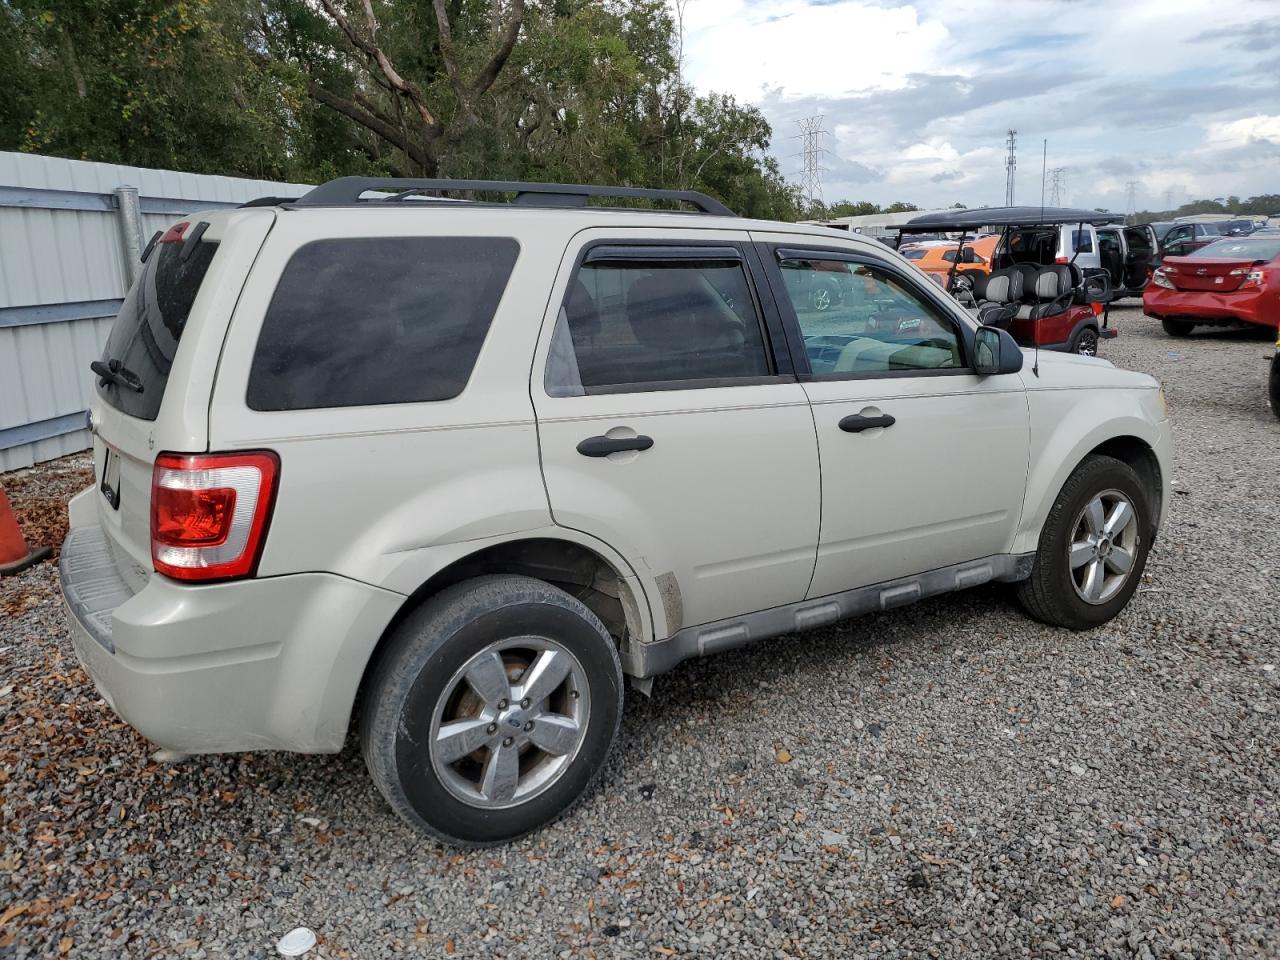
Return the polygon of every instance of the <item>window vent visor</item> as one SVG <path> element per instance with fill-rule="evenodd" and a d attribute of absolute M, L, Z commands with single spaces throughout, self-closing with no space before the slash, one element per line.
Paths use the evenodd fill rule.
<path fill-rule="evenodd" d="M 161 454 L 154 464 L 151 500 L 151 547 L 155 571 L 177 579 L 192 581 L 225 580 L 252 576 L 256 571 L 274 502 L 279 472 L 279 458 L 269 450 L 245 453 L 200 455 Z"/>

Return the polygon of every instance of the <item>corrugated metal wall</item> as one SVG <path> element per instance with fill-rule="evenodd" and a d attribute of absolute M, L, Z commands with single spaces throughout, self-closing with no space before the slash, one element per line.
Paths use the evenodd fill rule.
<path fill-rule="evenodd" d="M 82 425 L 93 387 L 88 365 L 100 355 L 113 318 L 128 287 L 129 272 L 113 190 L 127 185 L 139 190 L 143 240 L 183 214 L 212 207 L 231 206 L 265 195 L 298 196 L 309 186 L 184 173 L 0 152 L 0 473 L 87 448 L 91 439 Z"/>

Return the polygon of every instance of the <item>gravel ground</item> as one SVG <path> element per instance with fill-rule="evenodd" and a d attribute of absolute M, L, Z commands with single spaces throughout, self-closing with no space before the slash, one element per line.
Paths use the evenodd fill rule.
<path fill-rule="evenodd" d="M 987 588 L 685 665 L 657 683 L 653 699 L 631 696 L 616 751 L 596 790 L 560 824 L 509 847 L 461 853 L 419 839 L 384 807 L 353 748 L 334 758 L 260 754 L 154 763 L 149 745 L 116 720 L 74 663 L 50 563 L 4 584 L 5 595 L 31 597 L 0 612 L 0 956 L 271 956 L 276 938 L 298 924 L 316 930 L 319 957 L 441 956 L 1079 956 L 1135 957 L 1280 956 L 1280 518 L 1280 425 L 1265 408 L 1266 341 L 1223 332 L 1174 341 L 1132 308 L 1114 315 L 1122 337 L 1103 346 L 1111 360 L 1161 377 L 1176 421 L 1175 497 L 1140 594 L 1117 621 L 1092 633 L 1072 634 L 1028 622 L 1001 589 Z"/>

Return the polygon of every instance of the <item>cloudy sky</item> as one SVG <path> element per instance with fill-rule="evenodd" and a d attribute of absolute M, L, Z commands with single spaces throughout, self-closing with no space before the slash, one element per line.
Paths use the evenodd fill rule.
<path fill-rule="evenodd" d="M 784 173 L 794 177 L 800 168 L 797 118 L 820 114 L 825 118 L 823 198 L 913 202 L 923 207 L 1003 203 L 1005 136 L 1009 127 L 1018 129 L 1017 201 L 1039 202 L 1042 141 L 1048 138 L 1048 167 L 1066 167 L 1066 203 L 1124 211 L 1126 181 L 1137 181 L 1138 209 L 1161 209 L 1170 195 L 1175 204 L 1198 198 L 1280 192 L 1280 0 L 692 0 L 685 0 L 685 77 L 701 90 L 727 92 L 760 107 L 774 126 L 774 151 Z"/>

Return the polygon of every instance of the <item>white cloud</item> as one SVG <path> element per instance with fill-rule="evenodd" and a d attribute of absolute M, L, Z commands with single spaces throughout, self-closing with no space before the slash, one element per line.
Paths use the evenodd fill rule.
<path fill-rule="evenodd" d="M 937 60 L 950 35 L 939 20 L 921 24 L 913 7 L 886 8 L 860 0 L 815 4 L 797 0 L 690 0 L 685 9 L 687 76 L 697 87 L 731 93 L 748 100 L 756 99 L 769 87 L 787 97 L 840 96 L 866 91 L 899 88 L 906 84 L 905 74 L 929 69 Z"/>
<path fill-rule="evenodd" d="M 1074 204 L 1123 208 L 1126 182 L 1137 181 L 1139 206 L 1162 207 L 1168 190 L 1186 192 L 1176 199 L 1279 191 L 1280 114 L 1280 4 L 1275 0 L 1016 0 L 816 0 L 687 0 L 685 7 L 685 75 L 698 89 L 728 92 L 760 105 L 775 127 L 775 151 L 786 174 L 798 171 L 795 119 L 819 112 L 827 118 L 827 199 L 911 200 L 922 205 L 999 203 L 1004 193 L 1003 143 L 1006 127 L 1019 129 L 1018 197 L 1039 197 L 1042 140 L 1048 139 L 1048 167 L 1067 167 L 1068 198 Z"/>
<path fill-rule="evenodd" d="M 1280 145 L 1280 115 L 1258 115 L 1230 121 L 1210 124 L 1208 130 L 1208 141 L 1210 145 L 1218 147 L 1242 146 L 1257 141 L 1266 141 Z"/>

